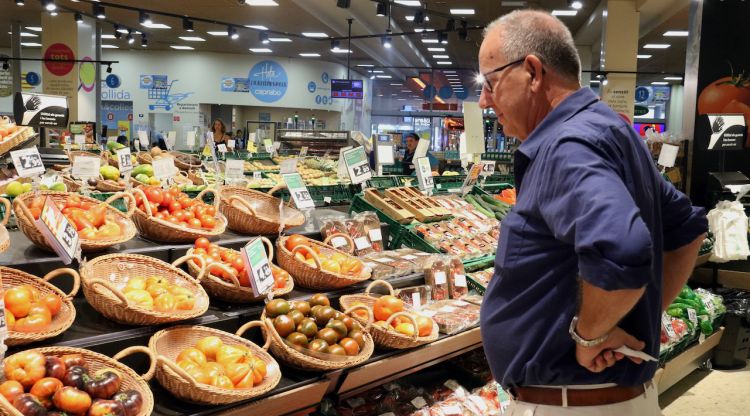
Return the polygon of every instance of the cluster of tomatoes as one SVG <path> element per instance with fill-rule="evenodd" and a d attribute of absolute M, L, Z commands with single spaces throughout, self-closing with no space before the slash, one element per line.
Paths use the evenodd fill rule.
<path fill-rule="evenodd" d="M 226 389 L 248 389 L 261 383 L 266 375 L 266 363 L 261 359 L 257 357 L 248 349 L 241 345 L 233 345 L 225 344 L 218 336 L 209 336 L 201 339 L 192 347 L 182 350 L 176 358 L 175 362 L 198 382 Z"/>
<path fill-rule="evenodd" d="M 117 371 L 106 369 L 91 374 L 81 353 L 58 356 L 45 355 L 38 351 L 30 350 L 12 355 L 4 360 L 4 373 L 7 380 L 0 385 L 0 393 L 20 412 L 25 416 L 60 416 L 64 415 L 111 416 L 135 416 L 140 412 L 143 402 L 143 397 L 138 391 L 132 390 L 120 392 L 121 378 Z"/>
<path fill-rule="evenodd" d="M 50 324 L 52 320 L 60 311 L 62 307 L 62 299 L 56 295 L 52 294 L 42 295 L 34 286 L 28 285 L 21 285 L 7 289 L 4 294 L 5 316 L 8 329 L 19 332 L 37 332 L 45 330 Z"/>
<path fill-rule="evenodd" d="M 107 215 L 107 205 L 104 203 L 94 203 L 83 200 L 77 195 L 69 195 L 65 202 L 57 203 L 57 207 L 67 219 L 70 223 L 74 225 L 79 234 L 80 238 L 90 240 L 113 238 L 121 235 L 125 226 L 122 221 L 115 216 L 111 215 Z M 47 197 L 42 195 L 34 198 L 29 205 L 29 209 L 35 220 L 39 219 Z"/>
<path fill-rule="evenodd" d="M 273 318 L 272 323 L 277 333 L 290 344 L 318 353 L 342 356 L 356 356 L 364 346 L 365 338 L 360 325 L 351 318 L 332 308 L 329 300 L 325 295 L 317 294 L 311 297 L 309 301 L 295 301 L 289 302 L 283 299 L 275 299 L 268 303 L 265 308 L 266 317 Z"/>
<path fill-rule="evenodd" d="M 317 267 L 316 263 L 311 252 L 312 251 L 317 255 L 320 261 L 320 268 L 328 272 L 350 276 L 358 276 L 362 273 L 364 266 L 360 260 L 354 257 L 343 254 L 334 250 L 322 249 L 317 245 L 311 243 L 311 240 L 304 236 L 297 234 L 289 236 L 284 243 L 287 250 L 292 251 L 296 247 L 300 245 L 307 247 L 299 250 L 295 255 L 295 258 L 312 266 Z"/>
<path fill-rule="evenodd" d="M 196 240 L 192 253 L 199 258 L 193 260 L 198 267 L 202 267 L 203 263 L 207 265 L 209 273 L 228 281 L 232 281 L 232 277 L 236 278 L 242 287 L 251 287 L 250 277 L 246 270 L 246 266 L 241 253 L 235 250 L 224 248 L 212 243 L 206 237 L 201 237 Z M 286 287 L 289 276 L 288 272 L 275 265 L 272 264 L 272 272 L 275 282 L 274 287 L 277 289 L 282 289 Z M 221 263 L 225 268 L 216 265 Z"/>
<path fill-rule="evenodd" d="M 134 193 L 137 208 L 144 212 L 148 212 L 144 204 L 149 204 L 154 217 L 167 221 L 173 224 L 195 229 L 205 229 L 212 230 L 217 226 L 216 211 L 215 207 L 197 199 L 192 199 L 186 194 L 175 187 L 165 190 L 158 186 L 140 186 L 147 200 L 145 202 L 139 193 Z"/>
<path fill-rule="evenodd" d="M 407 336 L 413 336 L 416 330 L 418 336 L 423 337 L 428 336 L 432 333 L 434 324 L 432 319 L 417 313 L 410 313 L 417 325 L 416 328 L 410 319 L 402 315 L 395 317 L 390 324 L 392 329 Z M 405 311 L 404 302 L 395 296 L 387 295 L 378 298 L 371 309 L 375 320 L 374 324 L 384 328 L 387 327 L 386 323 L 393 314 Z M 352 312 L 363 319 L 367 319 L 367 312 L 359 309 Z M 352 306 L 363 305 L 363 302 L 354 302 Z"/>
<path fill-rule="evenodd" d="M 134 304 L 143 308 L 160 312 L 167 312 L 193 310 L 195 303 L 195 298 L 192 291 L 184 287 L 175 284 L 171 284 L 168 280 L 158 276 L 152 276 L 147 278 L 139 277 L 133 277 L 129 278 L 123 290 L 125 297 Z"/>

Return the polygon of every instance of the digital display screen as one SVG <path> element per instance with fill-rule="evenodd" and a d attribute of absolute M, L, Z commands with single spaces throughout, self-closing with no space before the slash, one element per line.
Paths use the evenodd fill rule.
<path fill-rule="evenodd" d="M 665 123 L 634 123 L 634 128 L 641 136 L 645 136 L 647 130 L 651 130 L 656 132 L 663 133 L 665 130 Z"/>
<path fill-rule="evenodd" d="M 378 135 L 378 142 L 391 142 L 392 140 L 392 139 L 391 135 L 386 134 L 384 135 L 380 134 L 382 135 Z"/>
<path fill-rule="evenodd" d="M 331 97 L 334 98 L 363 99 L 363 80 L 358 80 L 331 79 Z"/>

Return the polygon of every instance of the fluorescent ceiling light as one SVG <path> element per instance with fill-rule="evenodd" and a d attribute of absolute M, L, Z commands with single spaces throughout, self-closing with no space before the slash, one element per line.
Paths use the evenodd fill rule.
<path fill-rule="evenodd" d="M 391 86 L 401 86 L 404 84 L 400 83 L 390 83 Z"/>
<path fill-rule="evenodd" d="M 592 80 L 594 79 L 590 80 L 590 83 L 595 84 L 601 83 L 600 82 L 600 80 Z"/>
<path fill-rule="evenodd" d="M 194 50 L 194 48 L 190 46 L 182 45 L 170 45 L 170 48 L 178 50 Z"/>
<path fill-rule="evenodd" d="M 442 72 L 446 74 L 455 74 L 456 72 L 456 70 L 443 70 Z"/>
<path fill-rule="evenodd" d="M 273 51 L 269 48 L 249 48 L 250 51 L 254 53 L 270 53 Z"/>
<path fill-rule="evenodd" d="M 645 49 L 666 49 L 670 47 L 670 45 L 668 44 L 647 44 L 642 47 Z"/>
<path fill-rule="evenodd" d="M 355 66 L 360 67 L 374 67 L 374 65 L 372 64 L 358 64 Z"/>
<path fill-rule="evenodd" d="M 124 34 L 128 34 L 129 33 L 129 29 L 120 27 L 118 30 L 117 28 L 117 32 Z"/>
<path fill-rule="evenodd" d="M 652 55 L 644 54 L 638 54 L 637 57 L 637 59 L 648 59 L 652 57 Z"/>
<path fill-rule="evenodd" d="M 400 92 L 407 93 L 411 92 L 411 90 L 400 90 L 402 91 Z"/>
<path fill-rule="evenodd" d="M 376 75 L 376 78 L 385 79 L 390 79 L 393 77 L 390 75 Z"/>
<path fill-rule="evenodd" d="M 207 32 L 209 35 L 216 36 L 228 36 L 228 32 L 226 31 L 209 31 Z"/>
<path fill-rule="evenodd" d="M 153 23 L 149 24 L 143 24 L 143 26 L 152 29 L 171 29 L 171 26 L 166 25 L 161 23 Z"/>
<path fill-rule="evenodd" d="M 656 82 L 651 82 L 652 85 L 669 85 L 669 83 L 665 81 L 654 81 Z"/>
<path fill-rule="evenodd" d="M 554 16 L 576 16 L 578 12 L 578 10 L 554 10 L 550 13 Z"/>
<path fill-rule="evenodd" d="M 245 27 L 253 29 L 262 30 L 269 30 L 266 26 L 260 25 L 245 25 Z"/>
<path fill-rule="evenodd" d="M 414 15 L 409 15 L 411 16 L 405 16 L 405 19 L 408 21 L 413 21 L 414 19 Z M 425 22 L 429 22 L 430 21 L 429 16 L 425 16 L 424 20 Z"/>
<path fill-rule="evenodd" d="M 112 34 L 102 34 L 101 37 L 103 39 L 115 39 L 116 37 Z"/>
<path fill-rule="evenodd" d="M 381 73 L 381 74 L 385 72 L 382 70 L 372 70 L 372 73 Z"/>
<path fill-rule="evenodd" d="M 34 38 L 38 37 L 38 35 L 33 33 L 25 32 L 21 32 L 20 35 L 22 37 L 34 37 Z M 12 32 L 8 32 L 9 35 L 12 35 Z"/>
<path fill-rule="evenodd" d="M 664 33 L 663 36 L 672 37 L 686 37 L 690 34 L 689 33 L 688 31 L 684 31 L 672 30 Z"/>
<path fill-rule="evenodd" d="M 458 9 L 450 9 L 450 13 L 454 15 L 474 15 L 476 10 L 472 9 L 468 9 L 460 8 Z"/>
<path fill-rule="evenodd" d="M 664 77 L 664 80 L 679 81 L 683 80 L 683 77 L 675 76 L 667 76 L 669 77 Z"/>
<path fill-rule="evenodd" d="M 318 53 L 300 53 L 299 55 L 302 57 L 319 57 L 322 56 Z"/>
<path fill-rule="evenodd" d="M 195 36 L 180 36 L 179 38 L 185 41 L 196 42 L 205 42 L 205 39 L 201 37 Z"/>
<path fill-rule="evenodd" d="M 452 65 L 452 62 L 450 61 L 437 61 L 436 63 L 439 65 Z"/>
<path fill-rule="evenodd" d="M 245 4 L 252 6 L 278 6 L 278 3 L 274 0 L 245 0 Z"/>
<path fill-rule="evenodd" d="M 40 27 L 30 26 L 26 26 L 25 28 L 32 31 L 37 32 L 41 32 L 42 30 L 42 28 Z"/>
<path fill-rule="evenodd" d="M 445 48 L 439 47 L 428 47 L 427 50 L 431 52 L 445 52 Z"/>
<path fill-rule="evenodd" d="M 436 39 L 422 39 L 422 42 L 425 43 L 438 43 L 438 40 Z"/>
<path fill-rule="evenodd" d="M 293 41 L 289 38 L 283 38 L 276 37 L 272 38 L 269 38 L 269 41 L 274 42 L 291 42 Z"/>
<path fill-rule="evenodd" d="M 449 58 L 449 55 L 432 55 L 433 58 L 438 59 L 445 59 Z"/>
<path fill-rule="evenodd" d="M 120 48 L 116 45 L 106 44 L 102 44 L 101 47 L 103 49 L 117 49 Z"/>
<path fill-rule="evenodd" d="M 326 33 L 322 32 L 302 32 L 302 35 L 306 37 L 313 38 L 327 38 L 328 36 Z"/>
<path fill-rule="evenodd" d="M 408 99 L 404 98 L 397 98 L 398 101 L 405 101 Z"/>
<path fill-rule="evenodd" d="M 417 33 L 428 32 L 434 32 L 435 30 L 436 29 L 428 28 L 416 28 L 413 30 Z"/>
<path fill-rule="evenodd" d="M 503 0 L 502 2 L 501 0 L 501 6 L 504 7 L 523 7 L 527 6 L 527 2 L 525 1 L 510 0 L 508 1 Z"/>
<path fill-rule="evenodd" d="M 342 54 L 347 53 L 354 53 L 350 50 L 348 49 L 342 49 L 338 48 L 340 49 L 332 49 L 331 52 L 334 53 Z"/>
<path fill-rule="evenodd" d="M 418 0 L 395 0 L 394 2 L 397 4 L 399 4 L 407 6 L 421 6 L 421 2 Z"/>
<path fill-rule="evenodd" d="M 42 45 L 42 44 L 34 42 L 21 42 L 21 46 L 28 47 L 41 47 Z"/>

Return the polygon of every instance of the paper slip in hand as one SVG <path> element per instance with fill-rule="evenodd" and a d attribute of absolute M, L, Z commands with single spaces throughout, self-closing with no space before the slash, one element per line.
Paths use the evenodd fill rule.
<path fill-rule="evenodd" d="M 641 351 L 634 350 L 626 346 L 622 346 L 618 348 L 611 351 L 622 353 L 622 354 L 627 356 L 641 359 L 645 361 L 658 361 L 657 359 Z"/>

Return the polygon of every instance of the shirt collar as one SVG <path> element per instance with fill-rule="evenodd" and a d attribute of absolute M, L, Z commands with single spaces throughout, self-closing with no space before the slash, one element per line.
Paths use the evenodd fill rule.
<path fill-rule="evenodd" d="M 570 118 L 593 103 L 599 101 L 599 98 L 590 88 L 586 87 L 578 90 L 567 97 L 544 118 L 540 124 L 536 127 L 525 141 L 521 143 L 517 150 L 530 159 L 534 159 L 545 139 L 547 131 L 551 128 L 556 128 L 557 124 Z"/>

